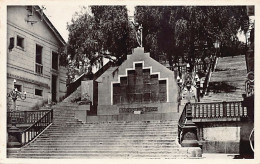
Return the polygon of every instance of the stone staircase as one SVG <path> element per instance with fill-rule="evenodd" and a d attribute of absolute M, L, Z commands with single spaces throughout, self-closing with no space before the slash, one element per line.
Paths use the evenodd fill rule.
<path fill-rule="evenodd" d="M 155 121 L 119 122 L 89 123 L 83 123 L 74 118 L 75 114 L 73 110 L 78 106 L 70 103 L 63 102 L 54 106 L 54 117 L 53 124 L 38 137 L 34 141 L 18 150 L 7 149 L 8 158 L 88 158 L 124 158 L 122 159 L 131 158 L 143 158 L 147 159 L 166 158 L 187 158 L 191 156 L 187 148 L 182 148 L 176 143 L 177 135 L 177 120 Z"/>
<path fill-rule="evenodd" d="M 210 79 L 208 95 L 204 96 L 201 100 L 201 102 L 210 102 L 231 101 L 241 101 L 243 100 L 242 95 L 245 91 L 245 82 L 247 74 L 245 56 L 243 55 L 239 55 L 241 56 L 227 57 L 223 57 L 218 59 L 218 62 L 215 70 L 212 74 Z"/>

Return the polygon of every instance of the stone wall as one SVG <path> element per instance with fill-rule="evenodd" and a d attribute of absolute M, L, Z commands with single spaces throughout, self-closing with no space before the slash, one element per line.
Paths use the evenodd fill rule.
<path fill-rule="evenodd" d="M 198 129 L 198 134 L 200 142 L 202 145 L 203 153 L 219 153 L 236 154 L 240 154 L 244 149 L 248 152 L 250 151 L 249 140 L 248 140 L 250 133 L 253 128 L 253 123 L 249 120 L 245 121 L 235 122 L 213 122 L 203 123 L 197 124 L 199 128 Z"/>
<path fill-rule="evenodd" d="M 112 113 L 117 113 L 119 108 L 111 107 L 108 108 L 108 106 L 115 105 L 114 102 L 113 84 L 120 83 L 120 77 L 127 77 L 128 71 L 135 70 L 136 64 L 141 64 L 143 68 L 141 69 L 150 69 L 150 75 L 158 75 L 158 80 L 166 80 L 166 99 L 162 102 L 149 102 L 152 103 L 156 103 L 156 106 L 161 106 L 160 103 L 172 103 L 171 106 L 173 108 L 176 106 L 177 101 L 177 97 L 178 87 L 176 82 L 174 78 L 174 72 L 168 69 L 156 61 L 149 56 L 149 53 L 144 53 L 144 48 L 135 48 L 132 55 L 127 55 L 127 60 L 118 67 L 111 67 L 96 80 L 98 83 L 98 110 L 101 110 L 102 112 L 97 111 L 99 114 Z M 127 103 L 131 106 L 142 106 L 148 103 L 140 102 L 135 102 L 131 103 Z M 171 109 L 167 108 L 163 109 L 161 107 L 159 111 L 165 113 L 165 112 L 174 111 L 175 109 Z M 120 103 L 116 106 L 127 105 L 127 104 L 120 104 Z M 108 111 L 106 112 L 105 110 L 113 110 L 113 112 Z M 124 92 L 122 89 L 121 92 Z M 125 92 L 128 92 L 126 89 Z"/>

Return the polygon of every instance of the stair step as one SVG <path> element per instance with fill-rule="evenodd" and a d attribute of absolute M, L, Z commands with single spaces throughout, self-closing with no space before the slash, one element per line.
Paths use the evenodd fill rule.
<path fill-rule="evenodd" d="M 36 156 L 37 155 L 32 156 L 29 154 L 20 154 L 22 155 L 12 156 L 7 156 L 10 158 L 38 158 L 57 159 L 101 159 L 99 158 L 106 159 L 147 159 L 186 159 L 188 155 L 184 154 L 166 154 L 168 155 L 162 154 L 140 154 L 142 155 L 136 154 L 137 155 L 129 154 L 86 154 L 70 154 L 60 155 L 56 154 L 55 156 L 47 154 L 48 155 L 40 155 L 40 154 Z"/>
<path fill-rule="evenodd" d="M 93 149 L 93 145 L 95 148 L 99 148 L 122 147 L 128 146 L 135 147 L 154 147 L 158 148 L 163 147 L 175 147 L 177 146 L 175 141 L 169 142 L 141 142 L 143 141 L 138 142 L 137 141 L 135 145 L 133 142 L 97 142 L 99 141 L 92 142 L 88 142 L 84 141 L 80 142 L 65 142 L 67 143 L 61 142 L 56 142 L 55 145 L 50 142 L 43 143 L 45 142 L 39 143 L 37 140 L 37 143 L 31 143 L 29 147 L 23 147 L 27 149 L 30 148 L 40 148 L 45 149 L 45 147 L 41 147 L 43 146 L 47 146 L 46 148 L 55 148 L 70 149 L 74 147 L 77 148 L 81 147 L 84 148 L 92 147 Z M 49 146 L 51 147 L 48 147 Z"/>
<path fill-rule="evenodd" d="M 83 123 L 75 118 L 75 113 L 74 109 L 76 109 L 78 105 L 67 103 L 60 103 L 52 107 L 54 112 L 53 119 L 53 124 L 32 142 L 17 151 L 8 150 L 8 158 L 55 158 L 81 158 L 85 159 L 92 158 L 119 158 L 123 159 L 132 158 L 145 158 L 149 159 L 170 158 L 187 158 L 187 151 L 183 151 L 176 142 L 178 131 L 178 116 L 172 120 L 162 121 L 158 120 L 144 121 L 124 121 L 116 122 L 116 121 L 97 123 Z"/>

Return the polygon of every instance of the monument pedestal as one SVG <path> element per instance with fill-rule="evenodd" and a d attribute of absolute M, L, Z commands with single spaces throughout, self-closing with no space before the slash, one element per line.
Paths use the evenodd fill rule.
<path fill-rule="evenodd" d="M 191 123 L 186 123 L 183 128 L 182 133 L 183 131 L 183 138 L 181 144 L 184 147 L 199 147 L 199 145 L 197 135 L 197 128 L 194 123 L 190 122 Z"/>
<path fill-rule="evenodd" d="M 15 126 L 12 126 L 12 127 L 8 129 L 8 136 L 7 147 L 10 148 L 16 148 L 21 147 L 21 133 L 20 129 Z"/>

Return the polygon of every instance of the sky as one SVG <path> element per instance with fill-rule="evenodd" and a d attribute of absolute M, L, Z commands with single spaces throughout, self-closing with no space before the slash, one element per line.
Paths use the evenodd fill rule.
<path fill-rule="evenodd" d="M 71 20 L 73 16 L 76 11 L 80 11 L 80 6 L 61 6 L 57 7 L 57 5 L 45 5 L 46 10 L 44 10 L 45 15 L 46 15 L 58 31 L 67 43 L 68 38 L 67 23 L 67 22 L 71 22 Z"/>
<path fill-rule="evenodd" d="M 67 23 L 70 23 L 72 18 L 75 13 L 81 11 L 81 7 L 84 7 L 81 5 L 58 5 L 45 5 L 43 6 L 47 9 L 43 11 L 50 20 L 55 27 L 59 32 L 66 42 L 68 41 L 68 34 L 69 34 L 67 30 Z M 134 14 L 134 6 L 132 5 L 127 5 L 128 13 L 129 16 L 133 16 Z M 238 33 L 237 35 L 240 41 L 245 42 L 245 37 L 244 33 Z M 254 21 L 254 17 L 251 17 L 251 20 Z"/>
<path fill-rule="evenodd" d="M 43 6 L 47 9 L 45 10 L 44 11 L 45 15 L 46 15 L 58 31 L 66 42 L 68 41 L 68 34 L 69 34 L 67 30 L 67 23 L 70 23 L 72 18 L 75 13 L 81 11 L 81 7 L 83 7 L 82 5 L 68 6 L 69 5 L 64 6 L 50 5 L 45 5 Z M 133 16 L 134 10 L 134 6 L 130 6 L 128 5 L 127 7 L 129 16 Z"/>

